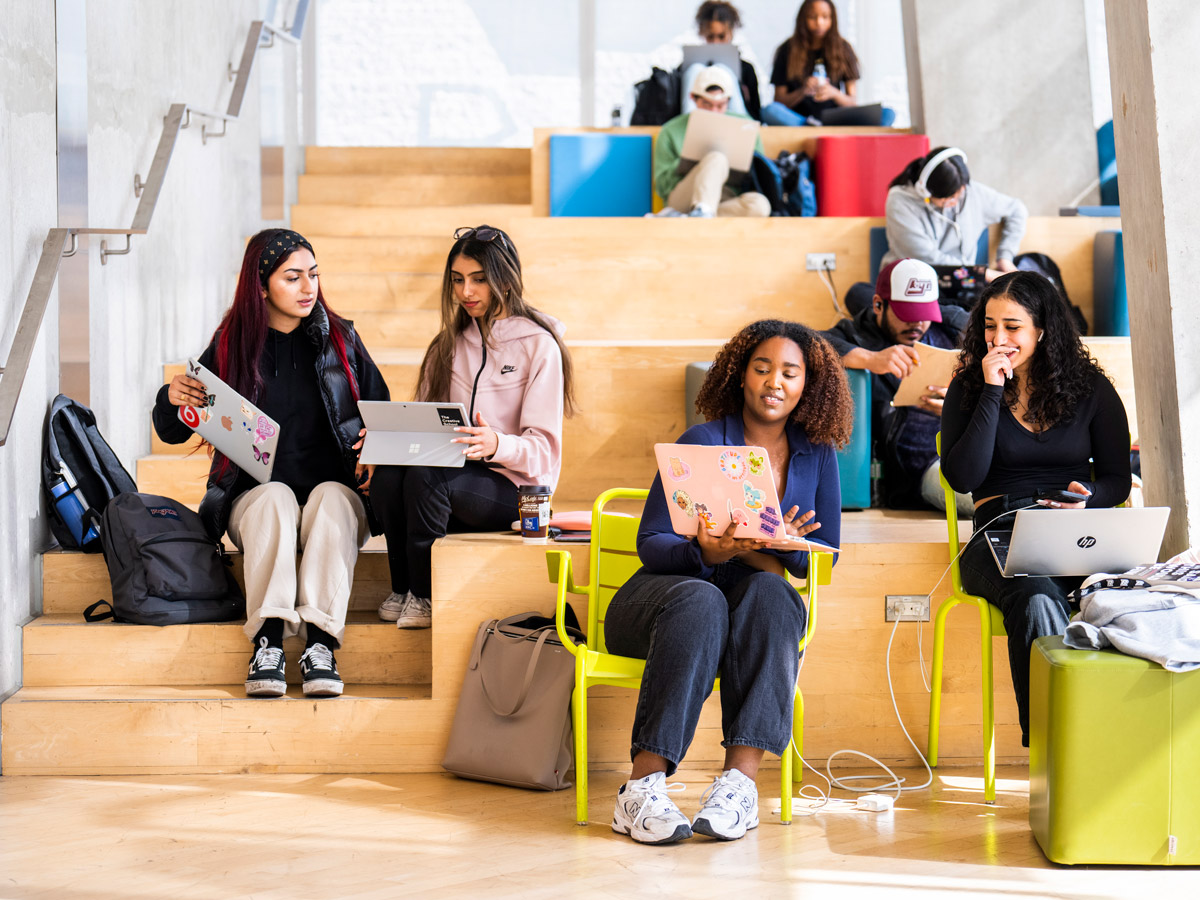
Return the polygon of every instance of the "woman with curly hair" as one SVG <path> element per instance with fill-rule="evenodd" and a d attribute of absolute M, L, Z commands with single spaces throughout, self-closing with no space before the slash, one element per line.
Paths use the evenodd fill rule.
<path fill-rule="evenodd" d="M 1005 275 L 988 284 L 966 325 L 960 362 L 943 404 L 941 432 L 942 470 L 947 481 L 959 492 L 972 492 L 976 499 L 975 530 L 1011 530 L 1016 510 L 1038 505 L 1059 508 L 1112 507 L 1126 500 L 1131 486 L 1128 420 L 1118 393 L 1083 346 L 1068 306 L 1055 286 L 1041 274 L 1021 271 Z M 1068 594 L 1080 584 L 1080 578 L 1046 577 L 1003 578 L 985 541 L 969 541 L 960 562 L 964 588 L 996 605 L 1003 613 L 1024 746 L 1028 746 L 1028 679 L 1031 646 L 1038 637 L 1063 633 L 1069 619 Z M 1088 495 L 1086 502 L 1070 503 L 1034 499 L 1037 491 L 1065 489 Z"/>
<path fill-rule="evenodd" d="M 738 839 L 758 824 L 756 774 L 765 750 L 781 755 L 789 746 L 799 643 L 805 633 L 806 611 L 801 598 L 784 577 L 785 570 L 801 577 L 806 573 L 807 553 L 770 549 L 766 542 L 733 537 L 734 523 L 724 534 L 710 534 L 701 525 L 693 538 L 674 533 L 660 476 L 656 476 L 646 503 L 637 542 L 642 567 L 617 591 L 606 612 L 605 639 L 609 651 L 646 660 L 632 735 L 632 774 L 618 793 L 612 828 L 642 843 L 669 843 L 691 837 L 694 831 L 724 840 Z M 748 325 L 719 351 L 697 398 L 697 409 L 709 421 L 686 430 L 678 442 L 698 445 L 761 446 L 767 450 L 788 533 L 840 544 L 840 486 L 835 448 L 849 441 L 854 407 L 839 356 L 817 332 L 793 322 L 765 320 Z M 722 680 L 723 771 L 704 795 L 699 813 L 690 823 L 670 798 L 666 777 L 674 773 L 692 741 L 700 712 L 719 672 Z"/>

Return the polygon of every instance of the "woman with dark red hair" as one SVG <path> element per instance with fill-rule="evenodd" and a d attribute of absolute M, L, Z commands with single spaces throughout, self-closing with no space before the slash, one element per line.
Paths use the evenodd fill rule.
<path fill-rule="evenodd" d="M 200 514 L 210 535 L 218 540 L 226 532 L 243 553 L 247 606 L 245 632 L 255 645 L 245 686 L 249 696 L 281 696 L 286 690 L 283 638 L 302 633 L 306 644 L 300 663 L 305 696 L 337 696 L 344 687 L 332 652 L 340 647 L 358 551 L 376 525 L 366 498 L 372 468 L 358 465 L 356 447 L 362 427 L 357 400 L 389 400 L 388 388 L 351 324 L 328 308 L 320 288 L 317 264 L 311 243 L 294 231 L 270 228 L 255 235 L 247 245 L 234 299 L 199 362 L 279 424 L 279 435 L 271 481 L 262 485 L 220 453 L 215 451 Z M 180 373 L 159 390 L 153 414 L 154 428 L 165 443 L 183 443 L 194 434 L 178 417 L 178 406 L 203 406 L 207 392 L 201 382 Z M 297 570 L 297 549 L 304 551 Z"/>

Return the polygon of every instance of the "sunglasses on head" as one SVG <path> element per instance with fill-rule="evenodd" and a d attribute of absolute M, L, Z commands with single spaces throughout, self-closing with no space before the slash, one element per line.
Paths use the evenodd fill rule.
<path fill-rule="evenodd" d="M 502 246 L 508 245 L 504 233 L 498 229 L 484 225 L 476 227 L 460 227 L 454 231 L 453 236 L 454 240 L 475 240 L 487 243 L 500 238 Z"/>

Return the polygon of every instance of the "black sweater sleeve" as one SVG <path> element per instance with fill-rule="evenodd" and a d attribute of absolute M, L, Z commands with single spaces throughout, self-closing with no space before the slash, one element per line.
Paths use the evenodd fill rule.
<path fill-rule="evenodd" d="M 1089 429 L 1093 458 L 1093 482 L 1084 484 L 1093 492 L 1087 503 L 1088 507 L 1112 507 L 1125 501 L 1131 488 L 1130 434 L 1127 414 L 1119 395 L 1106 377 L 1097 374 L 1095 388 L 1097 401 L 1095 413 L 1089 425 Z"/>
<path fill-rule="evenodd" d="M 955 378 L 949 385 L 943 405 L 941 421 L 941 469 L 947 481 L 959 493 L 970 493 L 983 482 L 991 467 L 995 445 L 1003 392 L 1003 386 L 986 384 L 974 408 L 969 411 L 962 409 L 962 382 Z"/>
<path fill-rule="evenodd" d="M 178 418 L 178 408 L 172 404 L 168 398 L 169 382 L 161 387 L 156 396 L 155 404 L 152 411 L 152 422 L 160 439 L 169 444 L 184 443 L 196 433 Z M 216 346 L 215 339 L 198 358 L 199 363 L 211 371 L 215 371 Z"/>

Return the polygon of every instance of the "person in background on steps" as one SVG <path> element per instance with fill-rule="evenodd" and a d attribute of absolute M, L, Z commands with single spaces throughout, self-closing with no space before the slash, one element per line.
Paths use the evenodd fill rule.
<path fill-rule="evenodd" d="M 694 831 L 723 840 L 737 839 L 759 824 L 756 776 L 764 751 L 782 755 L 790 746 L 800 643 L 806 631 L 807 612 L 800 596 L 784 577 L 786 571 L 803 578 L 807 575 L 807 552 L 770 549 L 764 541 L 733 537 L 734 523 L 724 534 L 709 533 L 701 523 L 694 538 L 673 531 L 661 477 L 656 475 L 646 502 L 637 542 L 642 567 L 616 592 L 606 611 L 605 638 L 609 652 L 646 660 L 632 733 L 632 774 L 618 792 L 611 828 L 641 843 L 662 844 L 690 838 Z M 840 541 L 840 485 L 835 448 L 850 440 L 854 406 L 839 356 L 816 331 L 792 322 L 765 320 L 748 325 L 719 351 L 697 397 L 696 406 L 708 421 L 687 430 L 678 441 L 687 444 L 765 447 L 783 511 L 782 520 L 790 536 L 806 536 L 837 548 Z M 667 784 L 693 739 L 701 709 L 721 674 L 722 729 L 726 754 L 722 772 L 701 799 L 701 809 L 690 823 L 667 794 L 683 786 Z"/>
<path fill-rule="evenodd" d="M 955 491 L 974 494 L 975 537 L 982 530 L 1012 532 L 1016 510 L 1030 508 L 1100 508 L 1121 505 L 1131 490 L 1130 439 L 1126 411 L 1114 387 L 1089 354 L 1056 285 L 1034 272 L 1014 272 L 997 278 L 986 287 L 963 332 L 961 358 L 944 400 L 941 423 L 942 472 Z M 1036 638 L 1064 633 L 1071 613 L 1068 596 L 1083 580 L 1077 577 L 1002 577 L 986 539 L 972 539 L 962 552 L 960 564 L 963 588 L 982 597 L 1002 611 L 1024 747 L 1028 746 L 1030 652 Z M 1063 502 L 1035 498 L 1038 490 L 1066 490 L 1087 496 L 1083 502 Z"/>
<path fill-rule="evenodd" d="M 684 173 L 681 169 L 683 144 L 691 113 L 682 113 L 663 125 L 654 143 L 653 176 L 655 189 L 667 204 L 657 215 L 702 217 L 727 216 L 768 217 L 771 213 L 771 204 L 765 195 L 754 191 L 738 191 L 728 183 L 731 171 L 728 158 L 718 151 L 711 151 Z M 691 86 L 691 97 L 699 110 L 748 118 L 728 111 L 729 99 L 737 90 L 732 74 L 720 65 L 700 69 Z M 755 152 L 763 154 L 761 139 L 756 139 Z"/>
<path fill-rule="evenodd" d="M 392 592 L 377 610 L 380 618 L 404 628 L 426 628 L 431 626 L 431 548 L 434 541 L 450 532 L 508 530 L 518 515 L 518 487 L 526 484 L 556 487 L 560 472 L 562 419 L 574 411 L 572 362 L 561 337 L 562 323 L 530 306 L 525 299 L 519 255 L 509 235 L 496 227 L 458 228 L 445 265 L 441 303 L 441 330 L 430 344 L 421 363 L 415 400 L 461 402 L 468 411 L 468 422 L 456 429 L 467 460 L 463 467 L 379 466 L 372 480 L 372 495 L 387 540 Z"/>
<path fill-rule="evenodd" d="M 389 390 L 350 321 L 335 315 L 323 298 L 313 246 L 295 231 L 268 228 L 252 237 L 247 244 L 234 299 L 199 362 L 278 423 L 279 435 L 271 481 L 263 485 L 215 451 L 200 514 L 210 535 L 217 539 L 226 532 L 243 553 L 247 612 L 246 634 L 255 644 L 245 685 L 248 696 L 282 696 L 286 691 L 283 639 L 301 632 L 306 646 L 299 662 L 305 696 L 337 696 L 344 690 L 334 656 L 342 641 L 357 556 L 374 522 L 367 499 L 371 479 L 369 468 L 358 465 L 355 444 L 362 429 L 357 400 L 389 400 Z M 159 390 L 152 416 L 155 429 L 165 443 L 183 443 L 194 434 L 178 417 L 178 406 L 205 406 L 207 391 L 202 383 L 181 373 Z M 297 572 L 297 548 L 303 551 Z"/>
<path fill-rule="evenodd" d="M 695 18 L 699 35 L 707 44 L 729 44 L 734 42 L 735 31 L 742 25 L 739 11 L 734 4 L 723 0 L 705 0 L 698 9 Z M 743 57 L 740 61 L 739 86 L 746 114 L 756 120 L 761 120 L 761 103 L 757 73 L 753 64 Z M 694 82 L 694 75 L 690 69 L 683 73 L 683 84 Z"/>
<path fill-rule="evenodd" d="M 803 126 L 826 109 L 857 106 L 856 84 L 860 76 L 859 64 L 853 47 L 839 34 L 836 9 L 830 0 L 804 0 L 797 14 L 794 34 L 777 48 L 773 61 L 771 81 L 775 88 L 774 102 L 762 108 L 762 120 L 765 124 L 780 126 Z"/>

